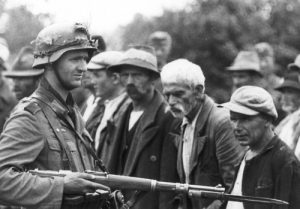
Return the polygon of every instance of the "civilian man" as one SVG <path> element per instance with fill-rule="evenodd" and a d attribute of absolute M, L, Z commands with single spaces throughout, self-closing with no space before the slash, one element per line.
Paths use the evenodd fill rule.
<path fill-rule="evenodd" d="M 172 113 L 179 118 L 183 118 L 181 138 L 178 154 L 177 163 L 177 167 L 181 182 L 192 184 L 214 186 L 220 184 L 228 189 L 231 185 L 234 174 L 234 166 L 239 160 L 243 152 L 240 146 L 234 138 L 233 131 L 229 118 L 229 112 L 222 108 L 218 108 L 214 103 L 210 97 L 205 94 L 205 78 L 199 66 L 185 59 L 179 59 L 165 65 L 162 70 L 161 75 L 165 96 L 170 106 Z M 218 200 L 213 202 L 209 199 L 193 199 L 186 196 L 183 199 L 182 207 L 187 209 L 218 208 L 222 203 Z"/>
<path fill-rule="evenodd" d="M 136 46 L 140 49 L 132 48 L 125 52 L 123 59 L 119 63 L 109 67 L 108 71 L 120 73 L 121 82 L 125 87 L 128 95 L 132 101 L 116 121 L 107 126 L 108 136 L 104 138 L 100 138 L 99 152 L 101 157 L 111 173 L 132 176 L 148 178 L 165 181 L 170 181 L 174 182 L 178 181 L 176 171 L 176 156 L 177 154 L 173 135 L 172 134 L 173 123 L 176 122 L 170 111 L 167 110 L 167 106 L 162 95 L 154 88 L 154 82 L 160 75 L 157 69 L 157 63 L 156 58 L 153 54 L 153 48 Z M 127 191 L 126 198 L 135 199 L 133 208 L 154 209 L 159 209 L 170 208 L 172 199 L 175 194 L 169 193 L 148 193 L 138 198 Z"/>
<path fill-rule="evenodd" d="M 96 98 L 96 105 L 86 123 L 87 129 L 95 141 L 95 149 L 98 150 L 99 143 L 100 139 L 100 135 L 106 135 L 107 122 L 111 123 L 119 117 L 119 112 L 129 103 L 129 99 L 120 81 L 120 77 L 118 73 L 114 73 L 106 70 L 109 66 L 117 63 L 121 60 L 123 56 L 123 52 L 113 51 L 105 51 L 107 52 L 102 52 L 93 57 L 87 66 L 88 70 L 92 75 L 91 80 L 94 86 Z"/>
<path fill-rule="evenodd" d="M 31 95 L 35 90 L 38 86 L 40 78 L 44 71 L 44 69 L 32 69 L 32 65 L 34 60 L 33 52 L 33 48 L 29 47 L 23 47 L 20 51 L 14 63 L 13 62 L 12 70 L 4 73 L 4 76 L 13 80 L 13 91 L 15 94 L 17 99 L 20 100 L 25 97 L 27 97 Z"/>
<path fill-rule="evenodd" d="M 230 110 L 230 116 L 234 129 L 235 136 L 241 145 L 249 147 L 244 157 L 240 163 L 234 185 L 231 193 L 237 195 L 247 195 L 251 196 L 275 198 L 289 202 L 289 205 L 283 208 L 295 209 L 300 207 L 300 201 L 299 197 L 300 187 L 300 164 L 296 157 L 283 141 L 282 142 L 274 132 L 272 123 L 277 117 L 277 112 L 272 97 L 267 91 L 262 88 L 253 86 L 245 86 L 236 90 L 231 97 L 229 102 L 222 105 Z M 228 202 L 227 209 L 264 209 L 279 208 L 275 206 L 252 203 Z"/>

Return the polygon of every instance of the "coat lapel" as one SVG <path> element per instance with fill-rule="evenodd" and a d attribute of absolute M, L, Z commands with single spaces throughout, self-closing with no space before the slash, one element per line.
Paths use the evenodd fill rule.
<path fill-rule="evenodd" d="M 200 113 L 197 119 L 195 128 L 193 144 L 190 162 L 190 172 L 191 174 L 199 162 L 199 157 L 202 152 L 206 142 L 208 136 L 204 135 L 205 130 L 207 122 L 207 120 L 211 111 L 213 107 L 213 102 L 209 97 L 205 96 L 204 102 Z"/>
<path fill-rule="evenodd" d="M 157 113 L 159 109 L 163 104 L 163 99 L 161 95 L 156 91 L 153 99 L 148 105 L 145 109 L 144 113 L 139 120 L 137 128 L 133 138 L 129 154 L 128 155 L 125 165 L 124 171 L 124 175 L 131 175 L 136 164 L 142 151 L 147 145 L 148 143 L 154 139 L 160 128 L 161 127 L 155 126 L 155 120 Z"/>

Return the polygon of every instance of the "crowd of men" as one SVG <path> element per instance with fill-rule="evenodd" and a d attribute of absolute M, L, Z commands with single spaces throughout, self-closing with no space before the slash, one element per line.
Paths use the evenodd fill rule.
<path fill-rule="evenodd" d="M 274 54 L 271 46 L 266 43 L 259 43 L 250 50 L 240 52 L 226 71 L 231 74 L 233 86 L 231 100 L 222 104 L 216 104 L 217 98 L 212 98 L 205 92 L 205 76 L 199 65 L 183 58 L 170 61 L 168 59 L 172 44 L 171 36 L 166 32 L 158 31 L 150 35 L 145 45 L 132 45 L 125 52 L 115 51 L 97 50 L 86 27 L 79 23 L 52 24 L 45 28 L 37 35 L 34 48 L 27 46 L 21 49 L 11 69 L 6 69 L 5 61 L 8 57 L 8 47 L 3 39 L 0 43 L 1 68 L 0 73 L 0 199 L 1 208 L 80 208 L 89 209 L 104 208 L 165 209 L 220 209 L 300 208 L 300 141 L 300 55 L 287 68 L 284 78 L 278 77 L 274 72 L 275 67 Z M 101 171 L 119 175 L 147 178 L 162 181 L 216 187 L 224 187 L 229 194 L 271 198 L 287 201 L 288 205 L 276 205 L 229 201 L 207 198 L 196 198 L 186 194 L 178 194 L 171 192 L 149 192 L 122 190 L 124 197 L 104 185 L 95 182 L 93 175 L 85 173 L 86 170 Z M 38 176 L 27 171 L 36 169 L 54 171 L 67 170 L 73 171 L 61 176 Z M 11 77 L 12 89 L 7 82 Z"/>

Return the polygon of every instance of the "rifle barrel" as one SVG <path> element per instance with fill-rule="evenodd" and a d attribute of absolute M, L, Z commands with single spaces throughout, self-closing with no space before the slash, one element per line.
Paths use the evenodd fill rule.
<path fill-rule="evenodd" d="M 190 190 L 189 192 L 189 196 L 194 197 L 200 197 L 211 198 L 216 199 L 229 201 L 246 202 L 263 204 L 282 205 L 286 205 L 290 204 L 288 202 L 276 199 L 263 197 L 247 196 L 243 195 L 243 196 L 227 194 L 225 193 L 212 192 L 208 191 Z"/>

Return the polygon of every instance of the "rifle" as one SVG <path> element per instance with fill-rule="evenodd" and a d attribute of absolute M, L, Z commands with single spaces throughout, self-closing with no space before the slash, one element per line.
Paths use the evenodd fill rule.
<path fill-rule="evenodd" d="M 246 202 L 255 203 L 265 204 L 280 205 L 288 205 L 288 202 L 276 199 L 262 197 L 258 197 L 239 195 L 233 195 L 225 193 L 225 188 L 221 187 L 216 187 L 196 185 L 184 184 L 180 183 L 164 182 L 151 179 L 118 175 L 109 174 L 105 172 L 100 172 L 87 170 L 84 172 L 95 176 L 93 181 L 107 186 L 113 189 L 120 189 L 146 191 L 169 192 L 182 193 L 194 198 L 209 198 L 230 201 Z M 30 173 L 42 177 L 48 177 L 59 176 L 63 177 L 72 171 L 67 171 L 63 170 L 56 172 L 58 171 L 29 170 Z"/>

